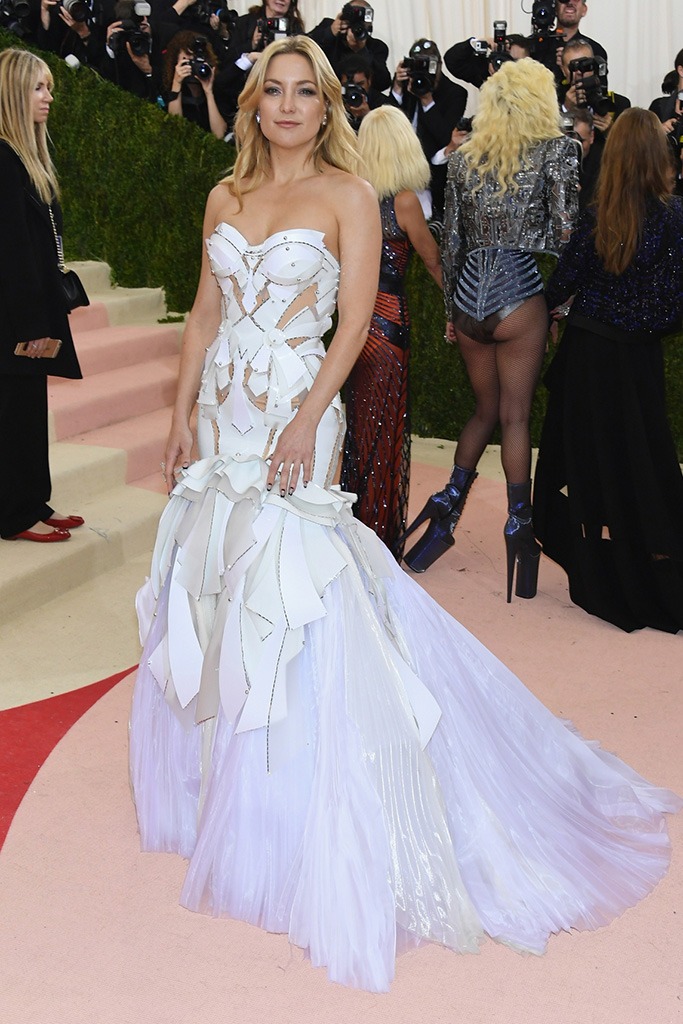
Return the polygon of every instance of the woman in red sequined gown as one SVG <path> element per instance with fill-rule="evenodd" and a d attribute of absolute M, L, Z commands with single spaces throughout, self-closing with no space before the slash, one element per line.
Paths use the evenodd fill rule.
<path fill-rule="evenodd" d="M 409 382 L 410 322 L 403 284 L 413 248 L 442 288 L 441 266 L 438 247 L 426 224 L 415 190 L 425 188 L 429 181 L 429 167 L 410 124 L 401 112 L 386 105 L 371 112 L 363 119 L 358 138 L 366 176 L 379 194 L 383 239 L 379 287 L 367 340 L 345 387 L 347 426 L 341 474 L 341 488 L 357 495 L 353 514 L 377 533 L 399 561 L 403 545 L 399 542 L 407 523 L 410 458 Z"/>

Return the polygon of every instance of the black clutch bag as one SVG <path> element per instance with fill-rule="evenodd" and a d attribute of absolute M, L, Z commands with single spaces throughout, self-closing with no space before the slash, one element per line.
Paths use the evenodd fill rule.
<path fill-rule="evenodd" d="M 60 272 L 60 280 L 66 307 L 69 312 L 76 308 L 90 305 L 89 300 L 82 283 L 75 271 L 68 270 L 64 264 L 63 251 L 61 239 L 57 231 L 53 212 L 50 205 L 49 212 L 56 244 L 58 265 Z"/>
<path fill-rule="evenodd" d="M 89 305 L 89 299 L 82 283 L 75 271 L 63 269 L 61 275 L 61 283 L 68 312 L 76 308 Z"/>

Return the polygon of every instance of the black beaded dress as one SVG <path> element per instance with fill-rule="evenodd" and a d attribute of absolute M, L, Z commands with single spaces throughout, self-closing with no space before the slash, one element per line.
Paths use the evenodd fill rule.
<path fill-rule="evenodd" d="M 379 287 L 366 343 L 348 379 L 345 390 L 347 426 L 342 465 L 341 487 L 358 496 L 353 511 L 358 519 L 376 532 L 400 562 L 403 545 L 397 542 L 406 529 L 410 470 L 409 368 L 410 321 L 404 289 L 404 282 L 411 251 L 410 242 L 397 223 L 393 196 L 380 202 L 383 240 Z"/>
<path fill-rule="evenodd" d="M 674 197 L 669 203 L 654 202 L 645 221 L 641 244 L 630 266 L 619 276 L 605 272 L 594 248 L 592 213 L 585 212 L 548 285 L 547 296 L 551 309 L 576 294 L 561 343 L 544 380 L 550 395 L 539 450 L 534 490 L 533 526 L 546 554 L 561 565 L 568 574 L 570 597 L 575 604 L 628 632 L 648 626 L 672 633 L 683 628 L 683 478 L 666 414 L 662 337 L 680 328 L 683 314 L 683 201 Z"/>

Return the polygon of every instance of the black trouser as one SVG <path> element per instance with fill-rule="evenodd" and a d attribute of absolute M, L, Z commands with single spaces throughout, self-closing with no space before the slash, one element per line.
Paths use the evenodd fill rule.
<path fill-rule="evenodd" d="M 4 538 L 12 537 L 51 516 L 53 511 L 47 503 L 51 495 L 51 484 L 48 454 L 47 376 L 2 375 L 0 377 L 0 443 L 2 450 L 0 465 L 2 488 L 0 495 L 0 536 Z"/>

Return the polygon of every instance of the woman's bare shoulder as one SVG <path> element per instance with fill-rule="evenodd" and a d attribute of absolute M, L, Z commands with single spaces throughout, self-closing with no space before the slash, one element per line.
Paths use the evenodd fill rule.
<path fill-rule="evenodd" d="M 240 211 L 237 198 L 232 193 L 227 183 L 223 182 L 219 182 L 210 192 L 207 198 L 205 213 L 206 219 L 211 221 L 214 227 L 221 221 Z"/>
<path fill-rule="evenodd" d="M 378 204 L 378 197 L 372 185 L 364 179 L 349 172 L 329 167 L 323 172 L 325 192 L 329 199 L 340 214 L 347 216 L 352 212 L 363 215 L 363 211 L 375 211 Z"/>

